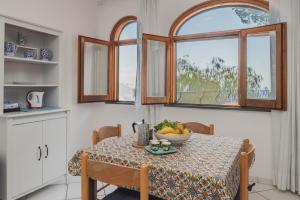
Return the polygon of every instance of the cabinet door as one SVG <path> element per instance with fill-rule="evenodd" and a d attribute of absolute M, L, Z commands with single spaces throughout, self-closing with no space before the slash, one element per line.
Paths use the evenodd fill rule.
<path fill-rule="evenodd" d="M 42 161 L 43 163 L 42 154 L 42 122 L 33 122 L 35 123 L 30 123 L 14 125 L 13 124 L 12 131 L 9 136 L 9 148 L 11 153 L 9 156 L 10 163 L 9 167 L 11 178 L 11 184 L 9 184 L 12 189 L 12 195 L 15 196 L 21 194 L 34 188 L 42 184 Z"/>
<path fill-rule="evenodd" d="M 43 165 L 43 182 L 45 183 L 58 177 L 66 173 L 66 131 L 67 133 L 66 126 L 66 118 L 61 118 L 57 119 L 48 120 L 43 122 L 43 133 L 44 133 L 43 137 L 44 155 L 43 153 L 44 158 Z"/>

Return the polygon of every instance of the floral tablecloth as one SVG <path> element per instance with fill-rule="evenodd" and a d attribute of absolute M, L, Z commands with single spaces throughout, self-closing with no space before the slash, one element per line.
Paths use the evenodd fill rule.
<path fill-rule="evenodd" d="M 175 147 L 179 150 L 176 153 L 162 156 L 153 155 L 142 149 L 132 147 L 133 138 L 129 136 L 108 138 L 98 143 L 96 147 L 91 147 L 84 150 L 88 155 L 90 159 L 102 161 L 131 167 L 138 168 L 143 164 L 148 164 L 150 169 L 149 176 L 150 181 L 149 186 L 150 193 L 155 196 L 165 199 L 195 200 L 206 199 L 234 199 L 238 190 L 240 177 L 239 162 L 239 156 L 242 149 L 242 140 L 238 140 L 230 138 L 204 135 L 194 133 L 190 139 L 181 146 Z M 70 174 L 76 176 L 80 175 L 80 156 L 83 151 L 78 151 L 69 162 L 68 169 Z"/>

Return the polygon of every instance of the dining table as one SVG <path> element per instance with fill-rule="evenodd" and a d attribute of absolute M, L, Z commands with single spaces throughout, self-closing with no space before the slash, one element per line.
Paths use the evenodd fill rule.
<path fill-rule="evenodd" d="M 154 155 L 142 148 L 136 148 L 132 146 L 135 137 L 127 135 L 119 137 L 113 137 L 102 140 L 97 145 L 80 150 L 72 157 L 68 164 L 68 170 L 71 175 L 76 176 L 80 176 L 80 157 L 83 152 L 87 153 L 89 159 L 96 161 L 100 161 L 129 167 L 138 168 L 143 164 L 149 165 L 149 193 L 154 196 L 164 199 L 171 200 L 175 200 L 226 199 L 234 199 L 239 189 L 240 177 L 240 154 L 243 148 L 243 141 L 240 139 L 211 135 L 207 135 L 194 133 L 187 141 L 180 145 L 176 145 L 177 152 L 165 155 Z"/>

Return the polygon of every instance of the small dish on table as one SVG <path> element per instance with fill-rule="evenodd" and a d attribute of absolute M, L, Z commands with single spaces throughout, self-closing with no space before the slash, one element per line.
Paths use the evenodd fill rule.
<path fill-rule="evenodd" d="M 149 145 L 145 147 L 145 151 L 146 150 L 151 153 L 155 155 L 164 155 L 173 153 L 177 152 L 177 150 L 174 146 L 170 146 L 168 150 L 166 151 L 161 148 L 160 148 L 157 150 L 156 151 L 152 150 L 151 146 Z"/>
<path fill-rule="evenodd" d="M 153 139 L 155 140 L 150 140 L 150 145 L 146 146 L 145 149 L 146 150 L 151 153 L 157 155 L 162 155 L 167 154 L 174 153 L 178 150 L 173 146 L 171 146 L 171 142 L 165 139 L 159 140 Z"/>

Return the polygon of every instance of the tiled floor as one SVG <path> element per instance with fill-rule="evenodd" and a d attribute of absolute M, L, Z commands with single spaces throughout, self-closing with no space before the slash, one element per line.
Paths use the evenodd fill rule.
<path fill-rule="evenodd" d="M 72 183 L 68 185 L 68 186 L 60 184 L 61 185 L 52 185 L 44 188 L 40 190 L 25 197 L 18 199 L 19 200 L 80 200 L 81 198 L 81 184 L 79 183 Z M 98 198 L 101 199 L 107 194 L 108 194 L 116 189 L 117 187 L 111 185 L 104 189 L 106 190 L 99 193 L 98 194 Z M 102 183 L 98 183 L 99 188 L 102 187 Z"/>
<path fill-rule="evenodd" d="M 68 185 L 68 187 L 65 185 L 53 185 L 45 188 L 28 196 L 18 200 L 66 200 L 64 199 L 71 200 L 80 200 L 80 195 L 81 187 L 80 183 L 73 183 Z M 297 195 L 290 192 L 282 192 L 273 187 L 273 186 L 261 184 L 257 184 L 253 187 L 253 191 L 249 194 L 250 200 L 300 200 L 300 196 Z M 106 190 L 106 194 L 107 194 L 117 188 L 114 186 L 109 186 Z M 98 198 L 101 199 L 104 195 L 104 193 L 100 193 Z"/>
<path fill-rule="evenodd" d="M 252 200 L 300 200 L 300 196 L 290 192 L 283 192 L 278 190 L 274 187 L 269 185 L 261 184 L 257 183 L 253 188 L 253 190 L 249 195 L 249 199 Z"/>

